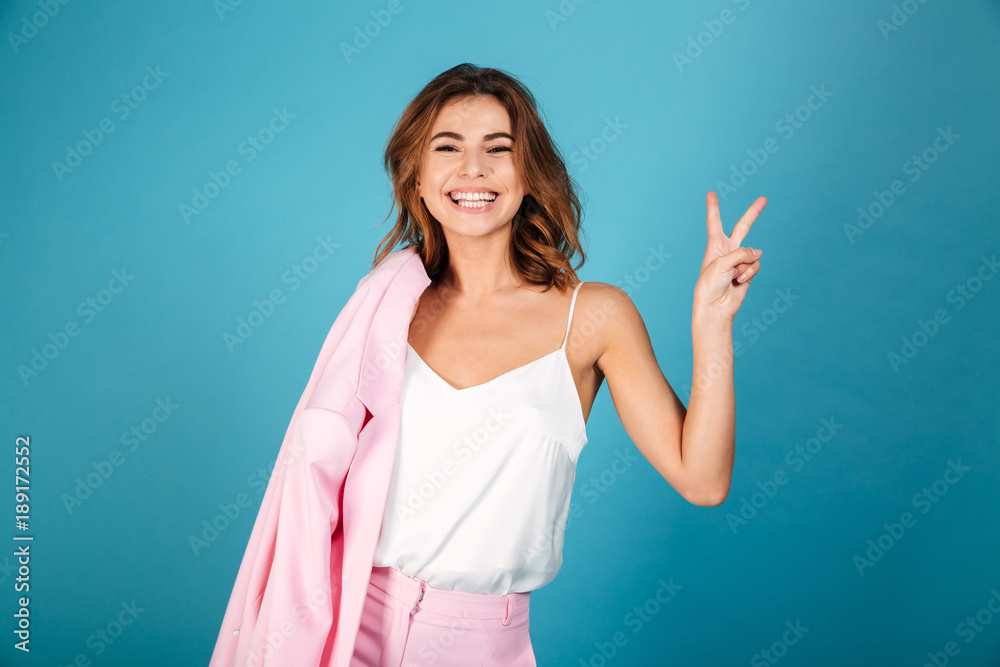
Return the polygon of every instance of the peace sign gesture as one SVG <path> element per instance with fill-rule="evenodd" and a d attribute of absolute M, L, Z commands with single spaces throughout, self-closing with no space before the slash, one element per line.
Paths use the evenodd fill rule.
<path fill-rule="evenodd" d="M 760 270 L 760 250 L 740 246 L 754 221 L 767 203 L 766 197 L 759 197 L 737 222 L 731 234 L 727 236 L 722 227 L 717 196 L 714 191 L 709 191 L 707 197 L 707 221 L 708 241 L 699 277 L 695 286 L 694 312 L 704 314 L 712 313 L 731 322 L 734 318 L 745 297 L 752 279 Z"/>

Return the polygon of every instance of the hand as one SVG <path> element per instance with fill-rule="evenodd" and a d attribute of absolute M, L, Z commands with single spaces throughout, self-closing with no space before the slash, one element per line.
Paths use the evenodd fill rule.
<path fill-rule="evenodd" d="M 766 197 L 759 197 L 739 220 L 729 236 L 724 233 L 719 212 L 718 200 L 715 192 L 709 191 L 707 197 L 707 220 L 708 242 L 699 277 L 696 283 L 694 310 L 696 314 L 712 315 L 732 321 L 743 301 L 753 277 L 759 272 L 762 251 L 740 246 L 754 221 L 767 203 Z"/>

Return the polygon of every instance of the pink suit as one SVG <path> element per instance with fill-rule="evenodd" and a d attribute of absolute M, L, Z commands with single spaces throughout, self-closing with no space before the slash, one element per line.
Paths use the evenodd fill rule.
<path fill-rule="evenodd" d="M 209 667 L 349 667 L 365 601 L 397 447 L 407 335 L 414 308 L 430 280 L 416 250 L 408 248 L 391 253 L 380 265 L 363 278 L 333 324 L 284 437 L 240 567 Z"/>

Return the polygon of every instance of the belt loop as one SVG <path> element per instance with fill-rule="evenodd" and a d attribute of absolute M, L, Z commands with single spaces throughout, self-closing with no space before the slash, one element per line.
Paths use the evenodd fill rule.
<path fill-rule="evenodd" d="M 506 600 L 505 613 L 503 618 L 502 625 L 505 626 L 509 625 L 510 613 L 510 602 L 511 604 L 510 593 L 505 596 Z"/>

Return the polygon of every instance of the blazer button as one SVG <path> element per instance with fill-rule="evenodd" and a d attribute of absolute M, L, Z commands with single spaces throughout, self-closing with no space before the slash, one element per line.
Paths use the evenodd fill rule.
<path fill-rule="evenodd" d="M 234 630 L 233 634 L 237 636 L 239 635 L 240 631 L 240 629 L 238 628 Z"/>

